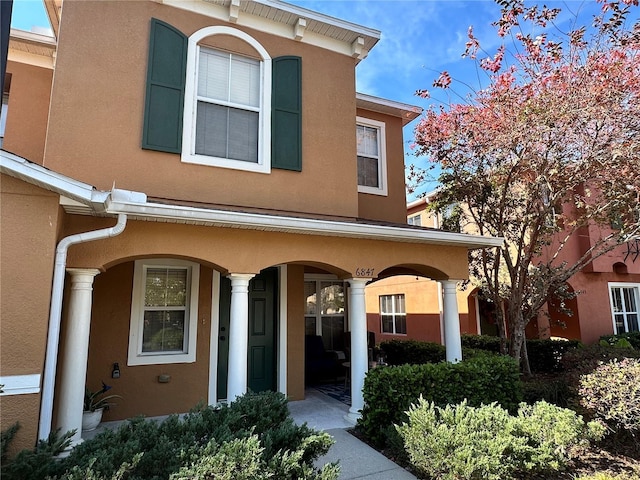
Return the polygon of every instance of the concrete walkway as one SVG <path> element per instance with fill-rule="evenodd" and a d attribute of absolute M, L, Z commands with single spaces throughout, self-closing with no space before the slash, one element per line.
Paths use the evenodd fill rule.
<path fill-rule="evenodd" d="M 377 451 L 350 434 L 347 429 L 354 426 L 343 418 L 348 412 L 348 406 L 330 397 L 312 389 L 307 389 L 304 401 L 289 402 L 289 410 L 296 423 L 301 424 L 305 422 L 312 428 L 325 431 L 333 437 L 335 442 L 327 454 L 315 463 L 321 465 L 332 462 L 339 462 L 341 469 L 339 480 L 363 479 L 368 480 L 416 480 L 414 476 L 393 462 Z"/>

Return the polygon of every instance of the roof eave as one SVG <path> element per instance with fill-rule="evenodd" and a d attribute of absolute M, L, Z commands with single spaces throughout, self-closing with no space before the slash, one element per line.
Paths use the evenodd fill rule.
<path fill-rule="evenodd" d="M 140 203 L 110 200 L 106 210 L 107 213 L 116 214 L 124 213 L 135 219 L 151 221 L 248 229 L 298 234 L 392 241 L 407 243 L 420 243 L 463 247 L 469 250 L 501 246 L 503 242 L 502 238 L 486 237 L 427 229 L 414 229 L 358 223 L 292 217 L 189 207 L 154 203 Z"/>

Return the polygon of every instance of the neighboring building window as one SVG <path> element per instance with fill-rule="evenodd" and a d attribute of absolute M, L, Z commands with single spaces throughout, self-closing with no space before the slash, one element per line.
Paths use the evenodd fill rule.
<path fill-rule="evenodd" d="M 269 173 L 271 168 L 271 59 L 265 49 L 254 39 L 245 33 L 232 28 L 219 26 L 202 29 L 189 38 L 187 58 L 187 78 L 194 81 L 187 81 L 185 88 L 184 126 L 182 147 L 182 158 L 184 162 L 239 169 L 265 173 Z M 200 40 L 216 34 L 230 35 L 242 39 L 254 48 L 262 58 L 256 59 L 199 45 Z"/>
<path fill-rule="evenodd" d="M 421 226 L 421 215 L 419 214 L 409 217 L 408 218 L 408 224 L 411 225 L 417 226 Z"/>
<path fill-rule="evenodd" d="M 304 282 L 305 296 L 305 335 L 318 335 L 322 336 L 325 349 L 344 351 L 345 315 L 345 299 L 344 282 L 327 278 L 315 278 L 307 277 Z"/>
<path fill-rule="evenodd" d="M 4 79 L 1 108 L 0 115 L 0 148 L 2 147 L 4 139 L 8 109 L 9 94 L 11 82 L 12 73 L 6 73 Z"/>
<path fill-rule="evenodd" d="M 639 325 L 640 305 L 640 284 L 620 283 L 609 283 L 614 332 L 616 334 L 640 331 Z"/>
<path fill-rule="evenodd" d="M 381 195 L 387 195 L 386 156 L 385 132 L 385 123 L 359 117 L 357 117 L 356 133 L 357 149 L 358 192 L 367 193 Z"/>
<path fill-rule="evenodd" d="M 135 365 L 195 362 L 195 356 L 197 325 L 197 310 L 199 275 L 199 265 L 195 263 L 169 259 L 135 261 L 134 275 L 128 365 Z"/>
<path fill-rule="evenodd" d="M 394 295 L 388 295 L 380 296 L 380 309 L 381 327 L 382 333 L 395 334 L 407 334 L 406 321 L 405 298 L 404 294 L 396 294 Z"/>

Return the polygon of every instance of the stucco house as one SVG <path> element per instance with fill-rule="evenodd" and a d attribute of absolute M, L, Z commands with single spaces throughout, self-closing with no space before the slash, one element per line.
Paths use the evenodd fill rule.
<path fill-rule="evenodd" d="M 574 298 L 566 301 L 561 309 L 558 300 L 549 301 L 545 310 L 527 326 L 526 333 L 529 338 L 557 338 L 576 339 L 588 343 L 595 343 L 601 336 L 636 331 L 640 331 L 640 239 L 635 238 L 593 261 L 569 280 L 569 290 L 580 293 Z M 412 339 L 444 343 L 444 333 L 440 284 L 429 279 L 412 276 L 395 276 L 375 281 L 367 286 L 366 293 L 368 330 L 375 333 L 377 342 L 393 339 Z M 484 299 L 477 288 L 468 285 L 465 289 L 458 289 L 457 298 L 461 333 L 497 335 L 492 304 Z M 407 204 L 407 220 L 408 224 L 441 229 L 442 217 L 430 211 L 426 208 L 437 192 L 432 192 L 424 197 Z M 566 245 L 558 261 L 576 262 L 602 234 L 599 228 L 592 226 L 585 228 Z"/>
<path fill-rule="evenodd" d="M 355 419 L 363 405 L 361 389 L 368 366 L 365 285 L 373 279 L 406 274 L 429 278 L 442 285 L 445 330 L 452 360 L 460 358 L 456 282 L 468 276 L 467 250 L 498 245 L 501 240 L 407 226 L 402 127 L 420 115 L 420 108 L 355 92 L 355 67 L 380 40 L 380 32 L 275 0 L 154 0 L 130 2 L 45 0 L 55 36 L 11 30 L 8 54 L 1 160 L 1 385 L 2 429 L 19 420 L 22 426 L 15 446 L 30 446 L 56 428 L 77 431 L 73 442 L 79 442 L 84 386 L 95 389 L 106 381 L 121 398 L 104 420 L 185 412 L 200 402 L 232 401 L 247 391 L 278 390 L 292 399 L 305 398 L 305 335 L 316 333 L 329 345 L 349 332 L 352 406 L 349 414 Z"/>

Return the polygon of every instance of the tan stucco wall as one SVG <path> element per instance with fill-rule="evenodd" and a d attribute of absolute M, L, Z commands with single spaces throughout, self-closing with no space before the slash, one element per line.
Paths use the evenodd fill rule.
<path fill-rule="evenodd" d="M 53 194 L 2 174 L 0 178 L 0 210 L 2 219 L 0 229 L 0 376 L 41 374 L 44 362 L 53 265 L 58 219 L 58 198 Z M 29 394 L 3 397 L 0 405 L 2 430 L 19 420 L 22 427 L 14 447 L 32 447 L 36 442 L 40 394 Z"/>
<path fill-rule="evenodd" d="M 0 292 L 2 315 L 0 328 L 2 349 L 0 353 L 2 375 L 15 375 L 40 373 L 44 357 L 54 256 L 58 218 L 58 198 L 53 194 L 2 174 L 0 182 L 2 220 L 0 230 L 1 287 Z M 29 334 L 25 335 L 27 325 Z"/>
<path fill-rule="evenodd" d="M 4 396 L 0 397 L 0 430 L 4 431 L 14 424 L 19 421 L 20 427 L 15 437 L 9 446 L 8 455 L 11 458 L 20 451 L 24 449 L 32 449 L 36 444 L 38 433 L 38 418 L 40 403 L 40 394 L 26 394 L 24 395 Z"/>
<path fill-rule="evenodd" d="M 209 369 L 209 346 L 211 317 L 212 269 L 200 266 L 196 362 L 156 365 L 127 366 L 128 344 L 134 264 L 127 262 L 114 266 L 95 278 L 87 377 L 87 385 L 93 390 L 100 388 L 102 380 L 113 388 L 109 392 L 124 397 L 114 401 L 118 404 L 105 414 L 103 421 L 107 421 L 133 417 L 142 413 L 148 416 L 187 412 L 200 402 L 206 405 L 208 401 Z M 119 363 L 121 375 L 118 379 L 110 378 L 114 362 Z M 170 383 L 158 383 L 158 377 L 161 373 L 171 375 Z"/>
<path fill-rule="evenodd" d="M 305 344 L 304 339 L 305 332 L 304 309 L 304 267 L 300 265 L 288 265 L 287 270 L 287 390 L 287 395 L 290 400 L 300 400 L 304 399 L 305 354 L 304 349 Z"/>
<path fill-rule="evenodd" d="M 3 145 L 3 149 L 40 164 L 43 160 L 53 71 L 49 69 L 15 62 L 7 61 L 7 72 L 12 74 L 11 86 L 9 97 L 7 120 Z"/>
<path fill-rule="evenodd" d="M 96 2 L 67 2 L 62 18 L 45 161 L 46 166 L 103 189 L 110 189 L 114 183 L 120 188 L 142 191 L 152 196 L 231 205 L 248 206 L 353 217 L 358 216 L 355 131 L 355 59 L 307 44 L 270 35 L 239 26 L 233 27 L 246 31 L 262 44 L 271 56 L 298 55 L 302 57 L 303 93 L 303 172 L 273 170 L 270 175 L 181 163 L 179 155 L 141 150 L 141 140 L 150 17 L 155 17 L 168 22 L 189 35 L 201 28 L 222 23 L 209 18 L 154 2 Z"/>
<path fill-rule="evenodd" d="M 223 273 L 256 273 L 269 266 L 292 263 L 319 264 L 344 278 L 354 276 L 357 269 L 372 269 L 376 275 L 391 266 L 409 265 L 418 270 L 422 268 L 442 272 L 440 279 L 448 278 L 465 279 L 468 275 L 467 252 L 466 248 L 371 240 L 291 234 L 231 228 L 221 228 L 134 221 L 129 221 L 123 234 L 104 241 L 86 243 L 74 246 L 69 251 L 68 266 L 101 268 L 128 258 L 143 256 L 159 256 L 188 257 L 208 262 Z M 72 216 L 66 223 L 66 235 L 114 224 L 114 219 Z"/>
<path fill-rule="evenodd" d="M 406 223 L 406 197 L 403 138 L 402 131 L 402 119 L 361 109 L 357 109 L 357 115 L 385 123 L 387 176 L 388 193 L 386 196 L 358 193 L 359 211 L 359 218 L 380 220 L 403 224 Z"/>

